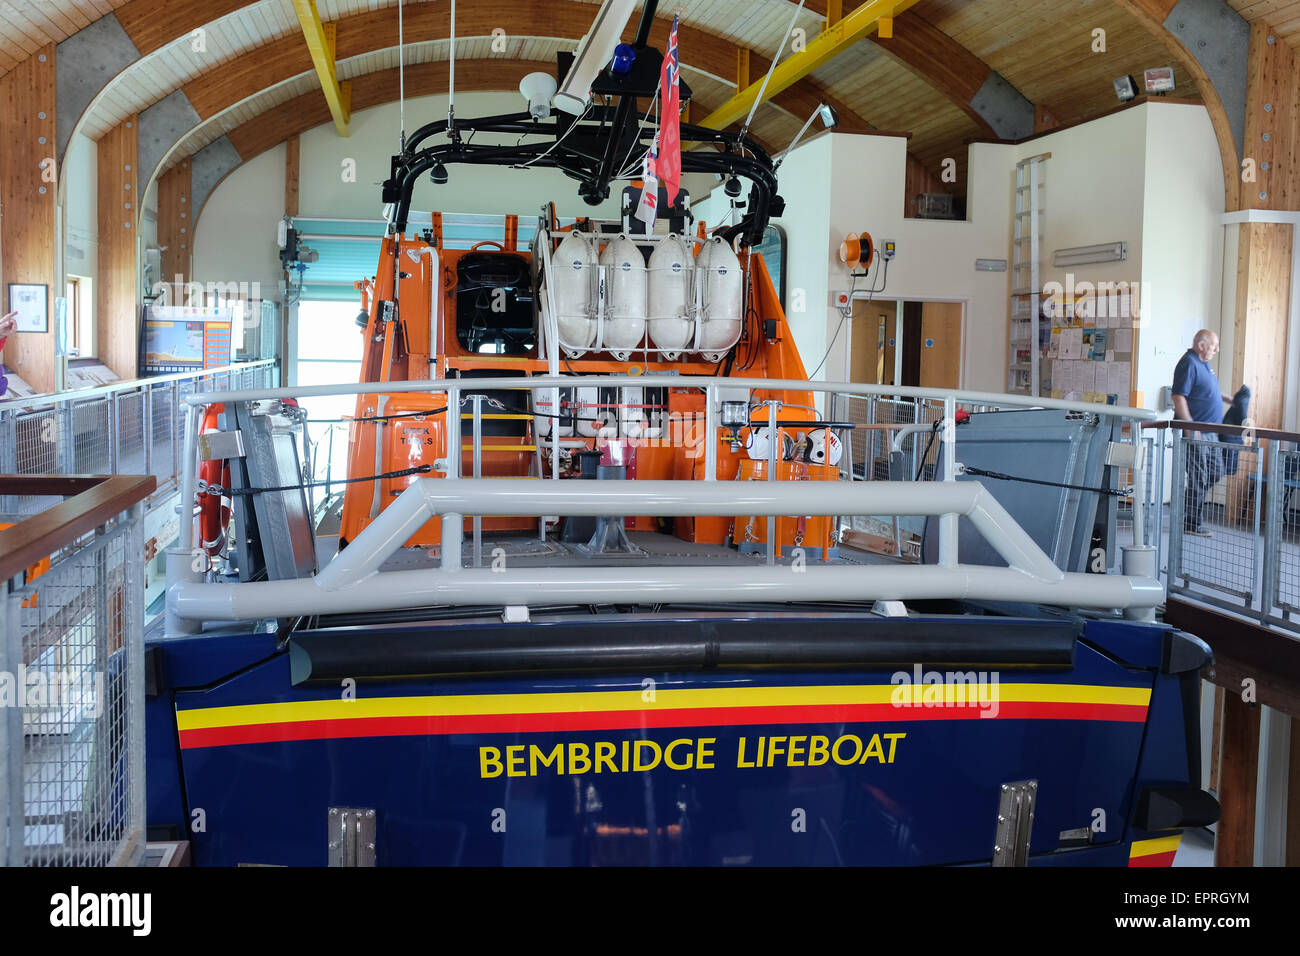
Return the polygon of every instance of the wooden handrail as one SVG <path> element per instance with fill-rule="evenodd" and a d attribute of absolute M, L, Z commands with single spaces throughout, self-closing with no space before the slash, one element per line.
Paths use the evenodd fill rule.
<path fill-rule="evenodd" d="M 1152 429 L 1171 429 L 1187 432 L 1195 431 L 1216 433 L 1222 435 L 1237 435 L 1244 436 L 1248 434 L 1254 437 L 1274 440 L 1300 442 L 1300 433 L 1272 429 L 1250 428 L 1239 426 L 1177 420 L 1163 420 L 1154 422 L 1143 422 L 1142 427 Z"/>
<path fill-rule="evenodd" d="M 0 583 L 14 577 L 28 567 L 51 555 L 145 499 L 156 489 L 157 481 L 154 476 L 0 476 L 0 495 L 37 494 L 70 496 L 65 501 L 0 532 Z"/>
<path fill-rule="evenodd" d="M 0 495 L 47 496 L 67 497 L 79 494 L 96 486 L 104 480 L 104 476 L 86 475 L 0 475 Z"/>

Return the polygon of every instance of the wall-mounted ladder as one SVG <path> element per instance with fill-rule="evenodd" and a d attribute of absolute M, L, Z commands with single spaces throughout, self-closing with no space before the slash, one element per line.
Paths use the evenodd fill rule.
<path fill-rule="evenodd" d="M 1013 220 L 1013 236 L 1007 389 L 1009 393 L 1039 397 L 1041 386 L 1040 360 L 1044 351 L 1041 337 L 1041 249 L 1043 237 L 1045 162 L 1052 154 L 1044 153 L 1017 162 Z"/>

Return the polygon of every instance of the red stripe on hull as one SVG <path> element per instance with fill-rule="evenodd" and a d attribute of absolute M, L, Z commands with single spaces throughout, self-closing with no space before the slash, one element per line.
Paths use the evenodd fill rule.
<path fill-rule="evenodd" d="M 1158 853 L 1137 857 L 1131 857 L 1129 861 L 1129 867 L 1169 867 L 1173 866 L 1176 851 Z"/>
<path fill-rule="evenodd" d="M 181 749 L 286 741 L 357 737 L 579 731 L 790 724 L 910 722 L 924 720 L 980 719 L 980 707 L 899 707 L 886 703 L 859 705 L 805 705 L 523 714 L 342 718 L 200 728 L 180 731 Z M 1139 705 L 1058 702 L 998 702 L 996 719 L 1039 719 L 1100 721 L 1144 723 L 1147 707 Z"/>

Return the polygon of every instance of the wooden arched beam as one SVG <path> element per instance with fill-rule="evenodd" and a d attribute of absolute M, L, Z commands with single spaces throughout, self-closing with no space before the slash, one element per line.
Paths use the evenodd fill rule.
<path fill-rule="evenodd" d="M 1112 0 L 1122 9 L 1130 14 L 1164 45 L 1193 78 L 1211 120 L 1221 155 L 1225 193 L 1225 208 L 1230 211 L 1241 207 L 1241 158 L 1225 105 L 1214 83 L 1197 58 L 1165 24 L 1178 0 Z"/>
<path fill-rule="evenodd" d="M 262 90 L 311 70 L 311 59 L 300 35 L 287 35 L 250 50 L 182 86 L 182 91 L 203 120 Z M 483 0 L 457 7 L 457 37 L 492 37 L 494 29 L 508 29 L 508 38 L 540 37 L 578 40 L 590 28 L 593 6 L 576 0 Z M 343 60 L 392 47 L 399 32 L 395 7 L 345 17 L 336 22 L 336 59 Z M 728 83 L 733 79 L 736 47 L 729 39 L 685 24 L 678 29 L 683 63 Z M 404 11 L 404 33 L 406 44 L 446 40 L 449 35 L 449 4 L 419 4 Z M 807 114 L 828 94 L 819 84 L 806 80 L 792 95 L 774 100 L 793 114 Z M 848 127 L 870 128 L 866 120 L 838 100 L 835 104 Z M 650 41 L 662 47 L 672 20 L 658 17 Z M 632 38 L 636 23 L 630 23 L 626 37 Z"/>
<path fill-rule="evenodd" d="M 982 128 L 984 136 L 997 137 L 1002 135 L 976 106 L 976 97 L 995 71 L 978 56 L 932 24 L 913 8 L 893 17 L 892 37 L 884 38 L 874 33 L 865 38 L 905 67 L 960 109 Z M 826 0 L 806 0 L 805 10 L 826 20 L 828 25 L 858 4 L 853 0 L 830 3 Z M 1035 119 L 1048 115 L 1056 119 L 1060 115 L 1049 104 L 1033 104 Z M 1000 78 L 1006 89 L 1015 90 L 1004 78 Z M 786 0 L 793 12 L 794 0 Z"/>
<path fill-rule="evenodd" d="M 146 56 L 173 42 L 213 23 L 223 17 L 253 4 L 257 0 L 197 0 L 187 3 L 178 3 L 173 0 L 127 0 L 112 12 L 141 55 Z"/>

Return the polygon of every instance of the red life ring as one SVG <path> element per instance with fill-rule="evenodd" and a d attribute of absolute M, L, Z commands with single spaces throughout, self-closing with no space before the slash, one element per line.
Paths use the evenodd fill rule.
<path fill-rule="evenodd" d="M 198 493 L 200 545 L 209 555 L 216 556 L 224 551 L 231 514 L 230 499 L 202 492 Z M 223 487 L 230 488 L 231 474 L 227 461 L 213 459 L 200 462 L 199 479 L 207 485 L 218 484 Z M 218 415 L 224 412 L 224 404 L 217 403 L 207 407 L 200 432 L 204 434 L 218 431 Z"/>

